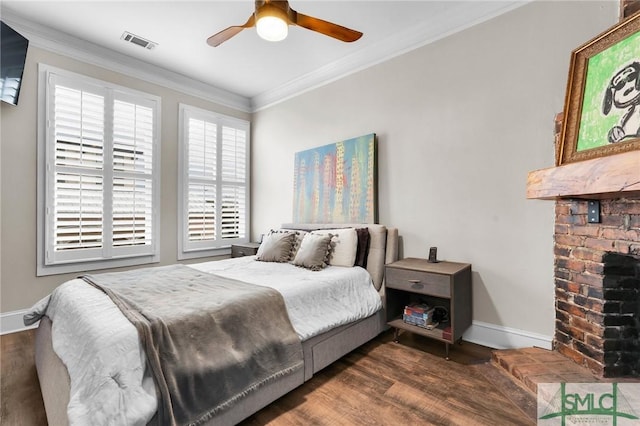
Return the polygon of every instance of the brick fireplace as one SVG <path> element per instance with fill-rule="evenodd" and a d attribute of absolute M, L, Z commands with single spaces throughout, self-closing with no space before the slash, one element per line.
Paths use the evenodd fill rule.
<path fill-rule="evenodd" d="M 566 357 L 589 369 L 599 377 L 640 376 L 640 150 L 628 152 L 530 172 L 527 181 L 527 198 L 555 200 L 554 266 L 555 276 L 555 322 L 554 349 Z M 620 0 L 620 20 L 640 12 L 640 0 Z M 588 200 L 600 201 L 600 222 L 591 224 L 587 219 Z M 560 146 L 563 112 L 555 117 L 555 148 Z"/>
<path fill-rule="evenodd" d="M 588 367 L 593 373 L 601 377 L 640 376 L 640 198 L 600 200 L 601 223 L 587 223 L 588 201 L 576 199 L 556 201 L 555 241 L 554 245 L 555 259 L 556 325 L 554 349 L 579 364 Z"/>

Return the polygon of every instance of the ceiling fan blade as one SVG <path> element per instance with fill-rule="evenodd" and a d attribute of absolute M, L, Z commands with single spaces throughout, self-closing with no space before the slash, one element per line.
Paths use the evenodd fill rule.
<path fill-rule="evenodd" d="M 255 18 L 253 14 L 252 14 L 245 24 L 240 26 L 232 26 L 225 29 L 213 35 L 207 39 L 207 43 L 211 46 L 216 47 L 228 40 L 239 33 L 244 29 L 252 27 L 255 25 Z"/>
<path fill-rule="evenodd" d="M 352 42 L 358 40 L 364 33 L 357 31 L 320 19 L 312 17 L 294 11 L 295 20 L 293 24 L 318 32 L 345 42 Z"/>

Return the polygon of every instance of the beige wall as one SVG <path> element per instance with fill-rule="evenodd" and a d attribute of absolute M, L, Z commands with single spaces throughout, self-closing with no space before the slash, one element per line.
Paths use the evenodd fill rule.
<path fill-rule="evenodd" d="M 252 136 L 252 234 L 254 238 L 277 224 L 291 220 L 293 155 L 297 151 L 372 132 L 378 133 L 380 222 L 400 228 L 405 256 L 426 257 L 429 246 L 439 246 L 439 258 L 474 264 L 474 320 L 551 336 L 553 332 L 553 202 L 525 200 L 526 172 L 553 165 L 553 116 L 562 109 L 570 51 L 616 22 L 617 2 L 553 2 L 539 1 L 447 38 L 254 114 Z M 177 261 L 177 123 L 179 101 L 242 118 L 249 115 L 33 47 L 29 51 L 19 107 L 1 104 L 1 114 L 0 313 L 27 308 L 74 274 L 36 278 L 36 132 L 37 62 L 43 63 L 152 93 L 162 97 L 162 160 L 161 265 Z"/>
<path fill-rule="evenodd" d="M 292 172 L 294 152 L 372 132 L 378 134 L 380 222 L 400 229 L 405 257 L 427 257 L 429 246 L 437 246 L 439 258 L 473 263 L 473 319 L 478 321 L 552 337 L 554 326 L 553 238 L 554 214 L 552 201 L 525 200 L 526 172 L 554 165 L 553 124 L 555 114 L 562 110 L 570 51 L 616 22 L 617 2 L 533 2 L 492 20 L 254 114 L 252 158 L 252 207 L 254 236 L 292 218 Z"/>
<path fill-rule="evenodd" d="M 2 209 L 1 254 L 0 312 L 4 313 L 27 308 L 50 292 L 58 285 L 77 274 L 36 277 L 36 162 L 37 142 L 36 138 L 37 104 L 37 63 L 43 63 L 156 95 L 162 97 L 161 132 L 161 264 L 168 264 L 177 262 L 177 205 L 178 103 L 184 103 L 245 119 L 250 119 L 250 115 L 116 73 L 48 52 L 34 47 L 30 47 L 18 107 L 2 103 L 1 108 L 1 204 Z"/>

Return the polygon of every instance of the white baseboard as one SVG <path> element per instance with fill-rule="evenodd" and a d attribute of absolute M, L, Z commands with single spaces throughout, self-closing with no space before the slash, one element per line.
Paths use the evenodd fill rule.
<path fill-rule="evenodd" d="M 463 340 L 470 342 L 497 349 L 508 349 L 528 347 L 540 347 L 546 349 L 552 349 L 553 336 L 547 336 L 518 329 L 486 323 L 478 321 L 473 321 L 472 326 L 464 333 Z M 27 310 L 9 312 L 0 314 L 0 334 L 6 334 L 23 331 L 37 327 L 37 323 L 31 326 L 25 326 L 23 322 L 23 316 Z"/>
<path fill-rule="evenodd" d="M 477 321 L 473 321 L 471 327 L 463 334 L 463 339 L 470 342 L 497 349 L 509 349 L 529 347 L 538 347 L 551 350 L 552 346 L 553 337 L 539 334 L 523 330 Z"/>
<path fill-rule="evenodd" d="M 23 322 L 23 316 L 28 310 L 21 310 L 19 311 L 14 311 L 0 314 L 0 335 L 23 331 L 35 328 L 37 327 L 39 323 L 36 323 L 30 326 L 25 326 Z"/>

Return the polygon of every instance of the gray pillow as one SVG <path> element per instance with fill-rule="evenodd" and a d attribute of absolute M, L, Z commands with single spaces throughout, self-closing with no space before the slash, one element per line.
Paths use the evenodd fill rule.
<path fill-rule="evenodd" d="M 291 233 L 296 235 L 293 241 L 291 254 L 288 260 L 293 261 L 302 241 L 303 237 L 307 234 L 307 231 L 300 230 L 286 229 L 279 229 L 275 230 L 271 230 L 272 233 Z"/>
<path fill-rule="evenodd" d="M 270 232 L 263 240 L 257 252 L 257 260 L 268 262 L 285 262 L 289 261 L 293 243 L 295 239 L 295 234 L 291 233 L 278 233 Z"/>
<path fill-rule="evenodd" d="M 303 267 L 315 271 L 324 268 L 326 265 L 325 261 L 329 252 L 332 235 L 331 234 L 323 235 L 308 233 L 304 237 L 297 252 L 293 261 L 294 265 Z"/>

